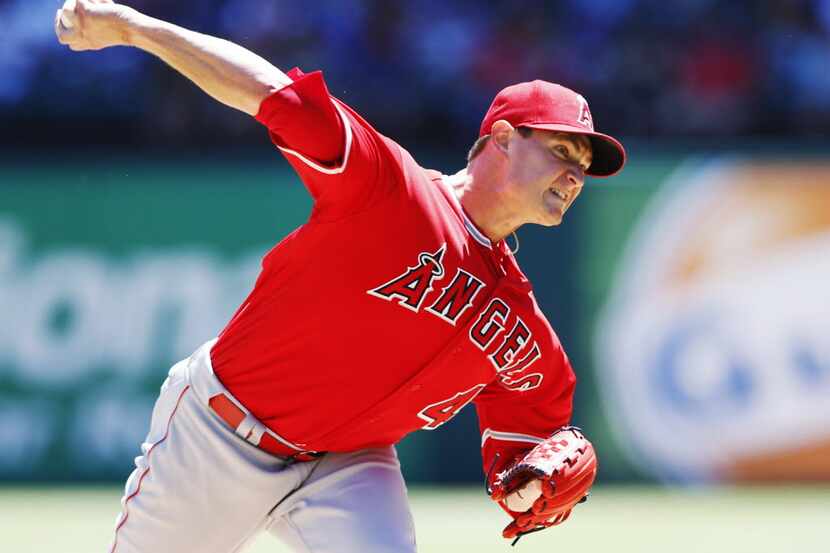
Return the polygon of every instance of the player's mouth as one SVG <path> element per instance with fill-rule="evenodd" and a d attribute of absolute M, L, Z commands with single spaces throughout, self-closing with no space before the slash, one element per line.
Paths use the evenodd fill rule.
<path fill-rule="evenodd" d="M 557 189 L 553 187 L 552 187 L 548 189 L 550 192 L 560 199 L 565 203 L 567 203 L 569 197 L 567 193 Z"/>
<path fill-rule="evenodd" d="M 555 199 L 554 201 L 558 200 L 562 202 L 563 205 L 567 205 L 569 198 L 569 194 L 566 192 L 559 189 L 555 187 L 551 187 L 545 190 L 546 194 L 547 193 Z"/>
<path fill-rule="evenodd" d="M 546 188 L 543 194 L 543 202 L 546 210 L 552 214 L 556 213 L 561 217 L 568 208 L 569 194 L 555 187 Z"/>

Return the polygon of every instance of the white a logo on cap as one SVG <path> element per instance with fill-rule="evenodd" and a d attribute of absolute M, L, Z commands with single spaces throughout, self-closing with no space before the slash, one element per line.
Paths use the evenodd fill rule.
<path fill-rule="evenodd" d="M 583 96 L 579 95 L 580 105 L 580 114 L 578 119 L 579 123 L 580 123 L 593 130 L 593 123 L 591 114 L 586 100 Z"/>

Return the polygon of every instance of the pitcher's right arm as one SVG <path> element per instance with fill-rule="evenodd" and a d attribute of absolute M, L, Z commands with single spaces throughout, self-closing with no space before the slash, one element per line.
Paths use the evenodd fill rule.
<path fill-rule="evenodd" d="M 230 41 L 192 31 L 145 15 L 132 8 L 106 0 L 67 0 L 67 4 L 55 14 L 55 30 L 59 41 L 76 51 L 96 50 L 113 46 L 132 46 L 153 54 L 193 82 L 208 94 L 220 102 L 251 115 L 256 115 L 263 100 L 292 81 L 286 74 L 258 55 Z"/>

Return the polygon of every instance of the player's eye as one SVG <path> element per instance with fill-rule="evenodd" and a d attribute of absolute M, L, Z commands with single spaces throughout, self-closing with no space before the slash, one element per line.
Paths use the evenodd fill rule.
<path fill-rule="evenodd" d="M 562 145 L 557 145 L 554 147 L 554 151 L 558 154 L 566 159 L 568 158 L 570 154 L 569 150 L 566 146 Z"/>

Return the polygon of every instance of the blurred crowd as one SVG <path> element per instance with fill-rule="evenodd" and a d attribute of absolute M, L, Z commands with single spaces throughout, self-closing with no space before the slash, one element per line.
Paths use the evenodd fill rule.
<path fill-rule="evenodd" d="M 167 0 L 131 0 L 124 2 L 148 14 L 243 44 L 283 68 L 323 69 L 332 93 L 356 108 L 380 130 L 411 147 L 419 143 L 437 146 L 474 141 L 481 116 L 495 93 L 506 84 L 542 77 L 576 89 L 588 97 L 598 128 L 622 135 L 646 137 L 760 137 L 782 139 L 825 136 L 830 124 L 830 0 L 510 0 L 486 2 L 467 0 L 201 0 L 197 2 L 171 2 Z M 151 145 L 240 146 L 263 139 L 259 128 L 197 92 L 191 84 L 149 56 L 123 48 L 97 53 L 73 54 L 55 42 L 51 24 L 60 0 L 0 0 L 4 39 L 0 54 L 0 126 L 5 144 L 34 144 L 71 139 L 84 143 L 108 143 L 138 147 Z"/>

